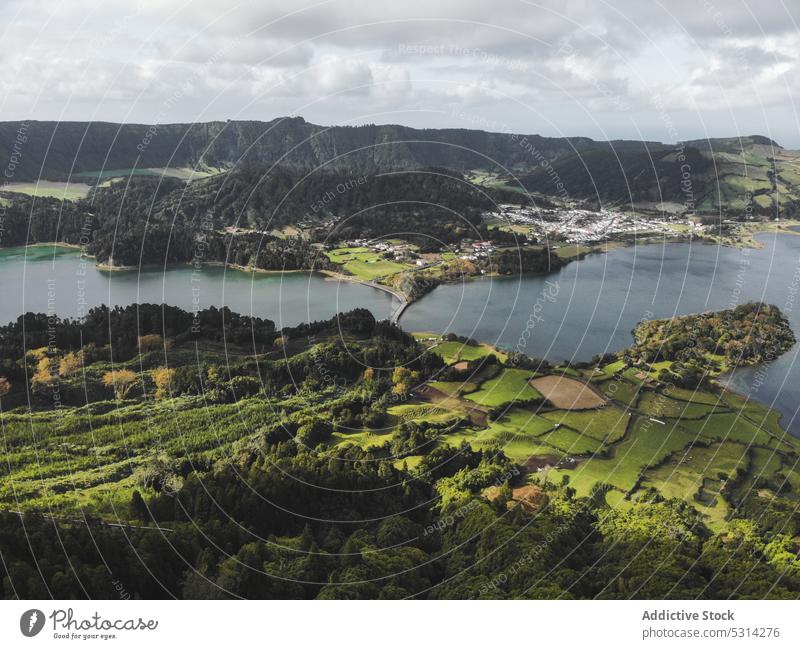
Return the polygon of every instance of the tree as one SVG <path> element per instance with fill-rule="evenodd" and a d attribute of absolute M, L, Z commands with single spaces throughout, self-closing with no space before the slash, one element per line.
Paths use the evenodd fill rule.
<path fill-rule="evenodd" d="M 392 392 L 396 395 L 403 395 L 408 393 L 411 388 L 419 379 L 419 374 L 401 366 L 394 369 L 392 376 L 392 381 L 393 385 Z"/>
<path fill-rule="evenodd" d="M 172 384 L 176 371 L 175 369 L 166 367 L 160 367 L 152 371 L 152 377 L 156 388 L 155 392 L 155 396 L 158 400 L 172 394 Z"/>
<path fill-rule="evenodd" d="M 124 369 L 106 372 L 103 376 L 103 384 L 107 387 L 112 388 L 117 399 L 121 400 L 125 398 L 137 381 L 137 376 L 133 371 Z"/>
<path fill-rule="evenodd" d="M 55 373 L 53 367 L 53 361 L 49 356 L 44 356 L 39 358 L 37 365 L 37 369 L 32 378 L 32 387 L 45 386 L 51 385 L 55 380 Z"/>
<path fill-rule="evenodd" d="M 165 342 L 160 334 L 148 334 L 146 335 L 142 335 L 138 337 L 138 345 L 141 353 L 144 353 L 152 351 L 156 351 L 163 348 L 169 348 L 169 341 Z"/>
<path fill-rule="evenodd" d="M 27 355 L 37 361 L 43 359 L 47 355 L 48 347 L 40 347 L 33 349 L 27 351 Z"/>
<path fill-rule="evenodd" d="M 310 448 L 313 448 L 330 437 L 332 432 L 332 427 L 331 423 L 319 418 L 315 418 L 298 428 L 295 437 L 297 443 Z"/>
<path fill-rule="evenodd" d="M 83 366 L 84 360 L 83 351 L 78 351 L 76 352 L 69 352 L 62 357 L 59 363 L 59 375 L 63 377 L 68 377 L 75 373 Z"/>

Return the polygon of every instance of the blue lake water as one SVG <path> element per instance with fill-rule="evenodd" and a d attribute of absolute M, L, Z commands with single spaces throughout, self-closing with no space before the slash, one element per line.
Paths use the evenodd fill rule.
<path fill-rule="evenodd" d="M 698 243 L 650 245 L 611 250 L 607 254 L 593 255 L 549 275 L 491 279 L 441 286 L 410 307 L 399 322 L 407 330 L 449 331 L 553 361 L 588 360 L 596 354 L 615 351 L 632 343 L 631 331 L 639 320 L 728 308 L 756 299 L 773 303 L 785 312 L 800 339 L 800 236 L 785 234 L 760 235 L 761 249 L 736 249 Z M 800 435 L 800 368 L 797 346 L 764 368 L 750 367 L 735 370 L 729 384 L 740 392 L 783 412 L 783 426 Z"/>
<path fill-rule="evenodd" d="M 280 327 L 329 318 L 339 312 L 359 307 L 369 308 L 378 318 L 388 317 L 398 302 L 388 293 L 355 283 L 332 280 L 320 274 L 303 272 L 279 273 L 252 273 L 223 268 L 205 267 L 196 271 L 188 266 L 177 266 L 164 269 L 144 269 L 140 271 L 106 272 L 98 270 L 91 259 L 81 259 L 75 249 L 46 246 L 0 249 L 0 285 L 3 289 L 0 304 L 0 323 L 14 320 L 23 312 L 51 312 L 63 317 L 80 317 L 90 308 L 101 304 L 125 306 L 134 303 L 166 303 L 191 311 L 194 307 L 227 306 L 233 311 L 272 319 Z"/>
<path fill-rule="evenodd" d="M 588 360 L 596 354 L 615 351 L 630 344 L 632 328 L 643 319 L 727 308 L 752 300 L 766 300 L 783 309 L 800 338 L 800 235 L 760 235 L 764 248 L 740 250 L 696 243 L 652 245 L 616 249 L 601 255 L 593 255 L 549 275 L 480 280 L 440 286 L 406 310 L 399 323 L 408 331 L 454 332 L 549 360 Z M 270 318 L 280 327 L 328 317 L 359 306 L 368 308 L 379 318 L 388 317 L 397 303 L 390 295 L 367 286 L 331 280 L 314 273 L 254 274 L 220 268 L 204 268 L 196 272 L 186 266 L 108 274 L 95 269 L 91 260 L 82 260 L 74 250 L 41 246 L 0 250 L 0 321 L 8 322 L 26 311 L 51 312 L 75 318 L 97 304 L 125 305 L 137 302 L 167 303 L 190 310 L 195 306 L 225 305 L 238 312 Z M 765 368 L 740 368 L 729 378 L 733 388 L 781 411 L 786 429 L 800 435 L 800 370 L 797 346 Z"/>

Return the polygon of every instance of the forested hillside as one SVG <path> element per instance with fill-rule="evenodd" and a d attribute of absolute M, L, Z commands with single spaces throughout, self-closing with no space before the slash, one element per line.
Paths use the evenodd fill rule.
<path fill-rule="evenodd" d="M 192 261 L 198 253 L 198 241 L 202 241 L 202 261 L 221 261 L 266 269 L 326 268 L 325 258 L 309 248 L 315 237 L 307 239 L 279 234 L 279 229 L 302 221 L 319 227 L 319 242 L 350 238 L 371 238 L 402 233 L 409 240 L 427 246 L 457 242 L 462 238 L 485 238 L 489 234 L 480 213 L 509 198 L 520 200 L 518 193 L 508 197 L 503 189 L 484 189 L 466 182 L 459 174 L 434 169 L 355 176 L 345 172 L 319 171 L 283 166 L 270 169 L 236 170 L 187 184 L 175 178 L 133 177 L 96 188 L 87 198 L 75 201 L 9 194 L 4 206 L 4 246 L 58 241 L 82 246 L 102 264 L 112 259 L 116 265 L 180 263 Z M 497 232 L 495 238 L 516 241 L 512 234 Z M 236 233 L 224 232 L 224 228 L 236 228 Z"/>
<path fill-rule="evenodd" d="M 276 332 L 272 322 L 212 308 L 194 315 L 162 304 L 92 310 L 84 321 L 54 320 L 32 313 L 0 329 L 0 389 L 5 460 L 0 471 L 0 574 L 4 598 L 62 598 L 237 598 L 791 598 L 800 594 L 797 441 L 782 432 L 774 412 L 711 384 L 689 391 L 657 380 L 659 364 L 630 366 L 622 359 L 599 358 L 597 363 L 560 367 L 453 336 L 416 338 L 362 310 Z M 759 332 L 770 341 L 780 331 L 765 325 Z"/>
<path fill-rule="evenodd" d="M 27 140 L 15 177 L 19 181 L 36 179 L 61 180 L 80 174 L 91 180 L 93 171 L 96 179 L 101 170 L 124 170 L 133 168 L 263 166 L 281 163 L 314 169 L 321 166 L 358 173 L 373 173 L 390 170 L 444 167 L 455 170 L 529 167 L 539 163 L 532 157 L 532 150 L 550 160 L 576 150 L 613 147 L 618 150 L 637 143 L 622 141 L 610 143 L 596 142 L 588 138 L 551 138 L 534 135 L 521 136 L 466 129 L 416 129 L 399 125 L 321 126 L 311 124 L 299 117 L 286 117 L 267 122 L 239 121 L 157 125 L 116 124 L 97 122 L 0 122 L 0 155 L 11 154 L 20 127 L 24 127 Z M 664 145 L 651 143 L 656 150 Z"/>

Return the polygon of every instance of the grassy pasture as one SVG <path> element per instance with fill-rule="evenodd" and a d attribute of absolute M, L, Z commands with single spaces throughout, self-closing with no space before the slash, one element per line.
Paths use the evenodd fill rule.
<path fill-rule="evenodd" d="M 544 434 L 540 436 L 540 440 L 571 455 L 578 455 L 593 454 L 598 452 L 603 444 L 599 441 L 565 427 L 561 427 Z"/>
<path fill-rule="evenodd" d="M 364 247 L 351 247 L 331 250 L 326 253 L 329 259 L 334 263 L 341 264 L 346 271 L 361 280 L 370 281 L 408 269 L 410 265 L 403 264 L 383 258 L 381 254 Z"/>
<path fill-rule="evenodd" d="M 638 409 L 655 417 L 684 418 L 701 418 L 717 410 L 724 410 L 724 404 L 720 409 L 708 404 L 683 401 L 672 399 L 665 395 L 654 391 L 646 391 L 642 395 L 637 405 Z"/>
<path fill-rule="evenodd" d="M 629 414 L 617 406 L 610 405 L 603 408 L 589 411 L 573 411 L 559 410 L 542 413 L 542 417 L 580 432 L 585 435 L 609 444 L 617 441 L 623 437 L 630 418 Z"/>
<path fill-rule="evenodd" d="M 544 441 L 541 436 L 553 428 L 552 422 L 521 408 L 513 408 L 504 416 L 498 420 L 490 422 L 486 430 L 477 430 L 470 428 L 464 428 L 442 437 L 441 442 L 457 446 L 463 441 L 470 443 L 474 448 L 485 448 L 492 445 L 499 445 L 509 457 L 519 462 L 523 462 L 532 455 L 551 455 L 563 456 L 564 452 L 558 450 Z"/>
<path fill-rule="evenodd" d="M 599 389 L 609 398 L 630 406 L 635 406 L 638 400 L 640 395 L 643 391 L 641 387 L 624 380 L 617 380 L 612 378 L 599 384 Z"/>
<path fill-rule="evenodd" d="M 367 449 L 381 446 L 391 439 L 391 431 L 382 433 L 378 433 L 371 431 L 347 432 L 337 432 L 333 432 L 331 441 L 334 447 L 341 446 L 347 444 L 354 444 L 363 448 Z"/>
<path fill-rule="evenodd" d="M 67 200 L 77 200 L 86 197 L 91 187 L 84 183 L 73 183 L 49 181 L 42 180 L 38 182 L 24 183 L 11 183 L 0 186 L 0 191 L 5 191 L 39 197 L 49 197 Z"/>
<path fill-rule="evenodd" d="M 777 445 L 780 441 L 748 420 L 736 413 L 721 413 L 711 415 L 699 420 L 681 420 L 681 425 L 688 430 L 698 435 L 711 440 L 740 442 L 747 444 L 751 443 L 766 446 Z"/>
<path fill-rule="evenodd" d="M 397 424 L 408 421 L 418 421 L 443 422 L 454 418 L 459 415 L 452 410 L 422 402 L 418 402 L 412 401 L 412 402 L 390 406 L 387 410 L 391 422 Z"/>
<path fill-rule="evenodd" d="M 749 462 L 745 445 L 736 443 L 714 444 L 709 448 L 693 447 L 683 454 L 678 453 L 660 467 L 646 471 L 643 486 L 654 486 L 667 498 L 679 498 L 691 503 L 699 511 L 707 516 L 712 527 L 720 529 L 729 510 L 729 506 L 719 492 L 722 485 L 721 475 L 732 478 L 739 467 L 745 468 Z"/>
<path fill-rule="evenodd" d="M 470 345 L 455 341 L 448 341 L 437 344 L 431 351 L 441 357 L 446 363 L 451 364 L 461 361 L 473 361 L 487 356 L 493 354 L 502 362 L 507 361 L 507 355 L 494 349 L 490 346 L 485 344 L 475 345 Z"/>
<path fill-rule="evenodd" d="M 616 445 L 614 456 L 610 458 L 595 457 L 580 462 L 575 470 L 559 470 L 556 475 L 565 474 L 570 475 L 570 485 L 575 487 L 579 495 L 588 495 L 593 485 L 598 482 L 605 482 L 625 492 L 630 491 L 636 484 L 641 472 L 662 462 L 673 453 L 681 450 L 696 438 L 678 426 L 658 424 L 645 419 L 638 419 L 629 438 Z"/>
<path fill-rule="evenodd" d="M 533 373 L 526 370 L 505 368 L 497 377 L 485 381 L 481 386 L 480 390 L 466 395 L 465 398 L 470 400 L 481 406 L 492 407 L 500 406 L 515 401 L 524 401 L 542 398 L 541 394 L 529 385 L 528 380 Z"/>
<path fill-rule="evenodd" d="M 432 387 L 450 396 L 459 396 L 464 393 L 472 392 L 478 389 L 477 384 L 469 381 L 436 381 L 429 384 Z"/>
<path fill-rule="evenodd" d="M 673 387 L 669 391 L 669 397 L 676 399 L 695 403 L 713 405 L 725 405 L 725 401 L 715 394 L 710 392 Z"/>

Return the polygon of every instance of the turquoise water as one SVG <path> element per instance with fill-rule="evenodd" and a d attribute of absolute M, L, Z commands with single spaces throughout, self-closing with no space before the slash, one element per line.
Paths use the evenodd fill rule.
<path fill-rule="evenodd" d="M 440 286 L 405 311 L 399 323 L 407 330 L 454 332 L 549 360 L 588 360 L 596 354 L 615 351 L 631 343 L 631 329 L 642 319 L 729 308 L 750 300 L 765 300 L 782 308 L 800 338 L 800 235 L 761 235 L 762 250 L 743 250 L 700 244 L 664 244 L 624 248 L 589 257 L 549 275 L 480 280 Z M 390 295 L 367 286 L 330 280 L 313 273 L 255 274 L 220 268 L 204 268 L 196 272 L 189 267 L 110 273 L 98 271 L 91 260 L 81 260 L 74 249 L 43 247 L 0 250 L 1 322 L 13 320 L 24 311 L 53 312 L 63 316 L 79 316 L 95 304 L 125 305 L 137 302 L 167 303 L 190 310 L 195 306 L 225 305 L 238 312 L 270 318 L 280 327 L 325 318 L 360 305 L 369 309 L 379 318 L 388 317 L 396 303 Z M 782 411 L 784 426 L 800 435 L 800 367 L 797 346 L 766 367 L 745 368 L 735 371 L 729 381 L 737 390 Z"/>
<path fill-rule="evenodd" d="M 777 304 L 786 314 L 800 339 L 800 235 L 760 235 L 764 248 L 743 250 L 702 244 L 667 244 L 622 248 L 589 257 L 549 275 L 494 279 L 440 286 L 406 311 L 399 323 L 408 330 L 450 331 L 554 361 L 591 359 L 595 354 L 615 351 L 632 343 L 631 331 L 639 320 L 728 308 L 755 299 Z M 740 392 L 782 411 L 784 427 L 800 434 L 800 367 L 797 346 L 766 367 L 745 367 L 734 372 L 729 384 Z"/>
<path fill-rule="evenodd" d="M 237 312 L 269 318 L 279 327 L 328 318 L 339 312 L 362 306 L 368 308 L 379 318 L 388 317 L 397 301 L 385 292 L 354 283 L 331 280 L 320 274 L 303 272 L 281 273 L 251 273 L 228 269 L 210 267 L 197 270 L 187 266 L 119 272 L 104 272 L 95 268 L 93 260 L 81 259 L 75 249 L 46 246 L 0 250 L 0 284 L 3 288 L 3 298 L 0 302 L 0 323 L 14 320 L 23 312 L 51 312 L 61 316 L 80 317 L 90 308 L 101 304 L 125 306 L 134 303 L 165 303 L 187 309 L 225 305 Z"/>

